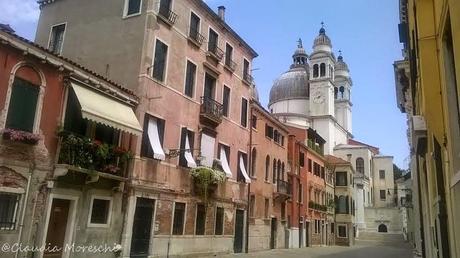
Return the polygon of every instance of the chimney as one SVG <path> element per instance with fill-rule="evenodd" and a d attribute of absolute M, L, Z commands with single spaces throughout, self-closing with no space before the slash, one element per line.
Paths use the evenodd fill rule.
<path fill-rule="evenodd" d="M 218 14 L 219 18 L 223 21 L 225 21 L 225 6 L 219 6 L 218 9 Z"/>

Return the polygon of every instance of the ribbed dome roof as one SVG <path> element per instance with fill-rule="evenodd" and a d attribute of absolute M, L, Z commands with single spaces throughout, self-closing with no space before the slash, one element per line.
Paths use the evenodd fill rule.
<path fill-rule="evenodd" d="M 325 30 L 324 28 L 321 28 L 319 32 L 319 35 L 315 38 L 313 47 L 316 47 L 320 45 L 326 45 L 332 47 L 331 41 L 329 37 L 326 35 Z"/>
<path fill-rule="evenodd" d="M 298 66 L 292 68 L 288 71 L 280 76 L 274 83 L 271 89 L 270 93 L 269 104 L 271 104 L 285 99 L 300 98 L 308 98 L 309 96 L 308 73 L 305 67 Z"/>
<path fill-rule="evenodd" d="M 341 54 L 338 57 L 337 61 L 335 65 L 335 69 L 336 71 L 340 70 L 344 70 L 348 72 L 349 70 L 347 65 L 343 60 L 343 58 Z"/>

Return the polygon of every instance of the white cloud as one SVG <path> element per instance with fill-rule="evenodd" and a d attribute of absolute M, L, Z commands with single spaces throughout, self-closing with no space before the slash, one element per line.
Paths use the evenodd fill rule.
<path fill-rule="evenodd" d="M 4 23 L 13 24 L 36 22 L 39 16 L 40 11 L 38 5 L 35 0 L 0 0 L 0 7 L 1 13 L 0 18 L 0 22 Z"/>

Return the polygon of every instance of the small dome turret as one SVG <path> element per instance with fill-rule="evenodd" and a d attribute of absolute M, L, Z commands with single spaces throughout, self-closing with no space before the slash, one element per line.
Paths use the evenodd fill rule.
<path fill-rule="evenodd" d="M 321 51 L 331 52 L 332 50 L 332 44 L 330 38 L 326 35 L 326 31 L 324 27 L 324 23 L 322 22 L 321 24 L 322 26 L 319 31 L 319 35 L 315 38 L 314 42 L 313 47 L 314 52 Z"/>
<path fill-rule="evenodd" d="M 308 56 L 304 48 L 303 47 L 302 41 L 299 37 L 297 49 L 295 51 L 292 57 L 293 59 L 293 64 L 291 65 L 291 69 L 292 68 L 299 66 L 307 66 L 308 64 Z"/>

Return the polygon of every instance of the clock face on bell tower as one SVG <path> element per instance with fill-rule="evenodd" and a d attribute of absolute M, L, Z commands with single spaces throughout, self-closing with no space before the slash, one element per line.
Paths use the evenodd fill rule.
<path fill-rule="evenodd" d="M 317 104 L 321 104 L 324 103 L 325 99 L 325 97 L 323 93 L 319 91 L 318 91 L 313 94 L 313 102 Z"/>

